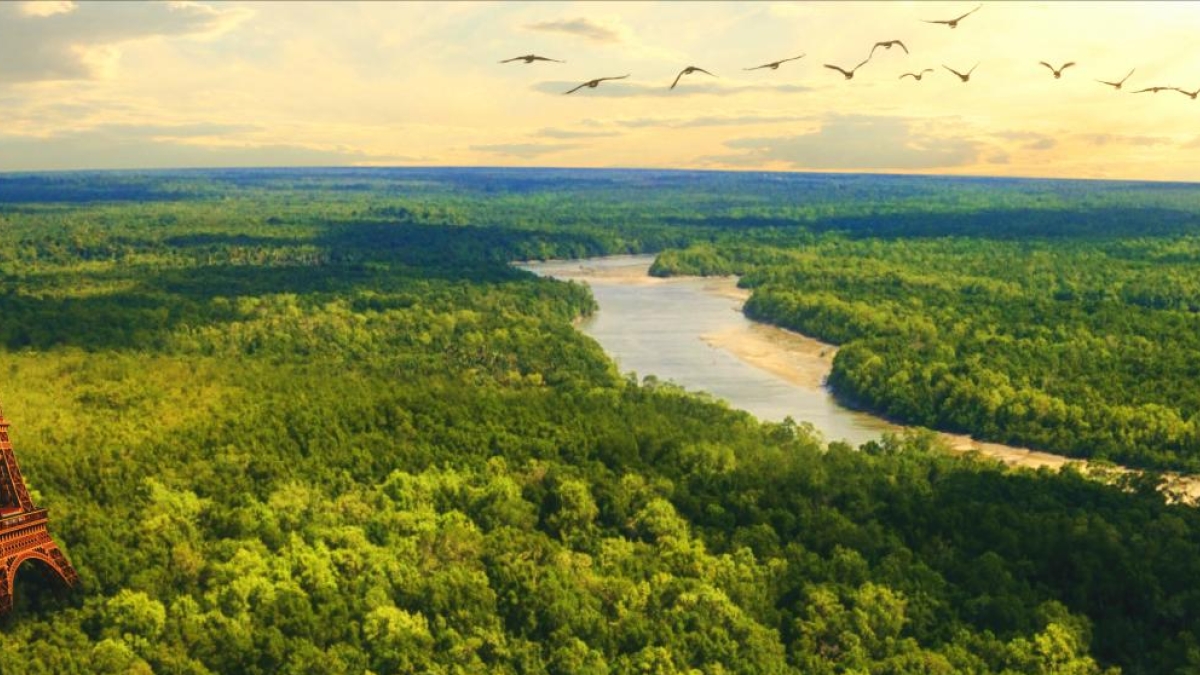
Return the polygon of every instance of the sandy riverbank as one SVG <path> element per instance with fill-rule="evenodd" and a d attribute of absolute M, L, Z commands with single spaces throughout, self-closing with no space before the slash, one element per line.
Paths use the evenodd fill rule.
<path fill-rule="evenodd" d="M 745 362 L 803 387 L 814 388 L 822 387 L 830 371 L 837 348 L 809 337 L 764 324 L 755 324 L 748 328 L 737 327 L 700 337 L 706 344 L 727 351 Z"/>
<path fill-rule="evenodd" d="M 817 388 L 823 386 L 830 371 L 838 347 L 800 334 L 764 324 L 753 324 L 748 328 L 738 327 L 701 337 L 707 344 L 726 351 L 748 363 L 800 386 Z M 1084 473 L 1121 475 L 1132 470 L 1121 467 L 1106 467 L 1094 470 L 1087 461 L 1030 449 L 976 440 L 967 435 L 937 432 L 937 436 L 950 450 L 959 453 L 977 452 L 986 457 L 999 460 L 1010 466 L 1038 469 L 1043 467 L 1056 470 L 1073 463 Z M 1188 503 L 1200 503 L 1200 476 L 1182 476 L 1167 473 L 1167 489 L 1182 494 Z M 904 427 L 880 420 L 881 430 L 903 431 Z"/>
<path fill-rule="evenodd" d="M 590 265 L 585 262 L 568 265 L 564 262 L 561 266 L 555 266 L 552 276 L 559 279 L 581 281 L 591 284 L 652 285 L 667 283 L 668 279 L 650 276 L 648 272 L 648 263 L 632 257 L 628 263 L 602 265 Z M 736 288 L 736 279 L 721 279 L 720 281 Z"/>
<path fill-rule="evenodd" d="M 798 333 L 766 324 L 752 323 L 700 336 L 711 347 L 725 351 L 754 367 L 799 386 L 812 389 L 822 388 L 830 372 L 837 347 Z M 1071 463 L 1085 473 L 1113 477 L 1132 470 L 1121 467 L 1092 467 L 1084 460 L 997 443 L 979 441 L 966 435 L 937 432 L 939 439 L 952 451 L 965 454 L 973 452 L 1015 467 L 1059 469 Z M 644 260 L 631 259 L 628 264 L 593 266 L 584 263 L 554 272 L 555 277 L 596 284 L 651 285 L 671 283 L 672 279 L 651 277 L 647 273 L 649 264 Z M 743 302 L 751 295 L 749 290 L 738 288 L 735 277 L 711 277 L 703 279 L 704 291 Z M 1168 489 L 1184 496 L 1185 501 L 1200 503 L 1200 476 L 1180 476 L 1169 474 Z M 905 428 L 880 418 L 873 418 L 879 425 L 880 433 L 887 431 L 902 432 Z"/>
<path fill-rule="evenodd" d="M 701 337 L 708 345 L 727 351 L 743 361 L 800 386 L 812 388 L 823 387 L 830 372 L 837 347 L 804 335 L 765 324 L 753 324 L 749 327 L 737 327 Z M 1011 465 L 1035 468 L 1046 467 L 1057 469 L 1075 460 L 1062 456 L 1002 444 L 977 441 L 969 436 L 939 432 L 938 436 L 950 449 L 962 453 L 975 451 Z M 879 419 L 881 430 L 903 431 L 904 427 Z"/>

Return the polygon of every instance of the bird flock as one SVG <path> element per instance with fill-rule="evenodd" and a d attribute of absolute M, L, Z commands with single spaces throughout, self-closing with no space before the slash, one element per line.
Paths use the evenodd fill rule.
<path fill-rule="evenodd" d="M 833 64 L 823 64 L 824 68 L 838 72 L 847 80 L 852 80 L 858 70 L 870 62 L 879 48 L 889 51 L 894 47 L 900 47 L 906 55 L 912 54 L 907 47 L 899 38 L 874 43 L 867 58 L 849 69 Z M 1200 87 L 1195 91 L 1187 91 L 1179 87 L 1158 85 L 1135 90 L 1129 93 L 1157 93 L 1161 91 L 1176 91 L 1194 100 L 1200 95 Z M 630 73 L 619 76 L 599 77 L 582 83 L 564 92 L 565 96 L 585 88 L 596 88 L 603 82 L 630 78 Z M 713 77 L 717 77 L 714 73 L 690 64 L 680 71 L 668 88 L 673 91 L 684 76 L 700 73 Z M 965 19 L 981 9 L 981 5 L 953 19 L 937 20 L 920 20 L 925 23 L 945 25 L 953 30 Z M 503 64 L 520 61 L 528 65 L 538 61 L 561 63 L 566 62 L 533 54 L 529 54 L 499 61 Z M 764 69 L 777 70 L 785 63 L 802 59 L 807 55 L 803 53 L 797 56 L 741 69 L 747 71 Z M 1065 62 L 1057 68 L 1044 60 L 1037 63 L 1049 69 L 1056 80 L 1061 79 L 1065 70 L 1078 64 L 1073 61 Z M 968 83 L 979 62 L 963 73 L 943 63 L 942 68 L 956 76 L 963 83 Z M 1125 77 L 1118 81 L 1095 80 L 1119 92 L 1136 70 L 1132 68 Z M 925 68 L 915 72 L 904 72 L 898 79 L 910 78 L 920 82 L 926 74 L 937 72 L 932 68 Z"/>

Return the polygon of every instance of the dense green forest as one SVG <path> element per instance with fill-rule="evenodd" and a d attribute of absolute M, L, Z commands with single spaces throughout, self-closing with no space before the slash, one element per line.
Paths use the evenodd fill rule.
<path fill-rule="evenodd" d="M 740 272 L 756 292 L 746 311 L 845 343 L 836 363 L 837 388 L 895 415 L 953 427 L 995 422 L 995 435 L 1042 433 L 1084 446 L 1113 434 L 1090 454 L 1182 466 L 1194 458 L 1197 396 L 1180 373 L 1193 373 L 1200 189 L 1183 185 L 634 171 L 345 169 L 0 175 L 0 397 L 25 477 L 82 582 L 64 593 L 31 562 L 18 570 L 16 611 L 0 620 L 0 673 L 1070 673 L 1189 674 L 1200 671 L 1200 510 L 1166 502 L 1153 474 L 1129 475 L 1110 487 L 1073 472 L 1021 471 L 944 453 L 927 433 L 885 437 L 858 449 L 822 442 L 802 423 L 767 424 L 669 383 L 623 375 L 571 321 L 596 309 L 587 287 L 539 278 L 509 266 L 511 260 L 662 250 L 657 272 Z M 1033 416 L 941 418 L 955 409 L 932 392 L 1006 397 L 1000 374 L 1017 397 L 1028 391 L 1063 401 L 1063 424 Z M 1131 409 L 1128 426 L 1103 427 L 1086 416 L 1101 406 Z M 1161 438 L 1129 433 L 1148 411 L 1162 411 Z"/>

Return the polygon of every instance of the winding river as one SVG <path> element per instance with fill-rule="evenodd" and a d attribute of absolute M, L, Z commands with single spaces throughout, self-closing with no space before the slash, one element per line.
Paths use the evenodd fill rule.
<path fill-rule="evenodd" d="M 706 392 L 763 420 L 780 421 L 789 416 L 799 423 L 810 423 L 828 441 L 843 440 L 857 446 L 887 431 L 900 431 L 904 428 L 874 416 L 841 407 L 824 385 L 837 347 L 785 330 L 748 320 L 739 310 L 750 292 L 737 288 L 735 278 L 655 278 L 647 275 L 654 255 L 632 255 L 576 260 L 520 263 L 519 267 L 543 276 L 587 282 L 600 310 L 580 322 L 579 329 L 596 340 L 617 363 L 621 371 L 672 381 L 689 390 Z M 941 433 L 940 437 L 956 452 L 976 451 L 1017 466 L 1058 468 L 1073 460 L 1088 471 L 1087 463 L 1052 454 L 995 443 L 977 441 L 967 436 Z M 1172 487 L 1188 494 L 1191 501 L 1200 500 L 1200 476 L 1172 477 Z"/>

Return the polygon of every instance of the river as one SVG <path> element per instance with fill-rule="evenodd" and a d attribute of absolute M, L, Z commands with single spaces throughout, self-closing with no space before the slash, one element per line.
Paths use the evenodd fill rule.
<path fill-rule="evenodd" d="M 687 277 L 663 279 L 648 276 L 654 255 L 630 255 L 567 261 L 525 262 L 517 266 L 543 276 L 587 282 L 600 309 L 579 323 L 579 329 L 596 340 L 624 371 L 671 381 L 689 390 L 706 392 L 765 421 L 780 421 L 789 416 L 798 423 L 809 423 L 828 441 L 843 440 L 857 446 L 887 431 L 903 431 L 902 427 L 875 416 L 841 407 L 824 385 L 837 347 L 796 333 L 748 320 L 740 310 L 750 292 L 736 287 L 736 279 Z M 1072 461 L 1088 472 L 1087 462 L 1017 447 L 975 440 L 967 436 L 938 433 L 951 449 L 961 452 L 976 451 L 1016 466 L 1058 468 Z M 1169 476 L 1172 488 L 1184 492 L 1194 504 L 1200 497 L 1200 476 Z"/>
<path fill-rule="evenodd" d="M 690 390 L 704 391 L 764 420 L 781 421 L 790 415 L 796 422 L 810 422 L 827 440 L 845 440 L 857 446 L 897 427 L 877 418 L 841 407 L 822 384 L 837 348 L 748 320 L 739 310 L 749 293 L 737 288 L 735 278 L 653 278 L 646 274 L 654 256 L 618 256 L 586 260 L 525 263 L 520 266 L 543 276 L 588 282 L 600 310 L 579 323 L 580 330 L 596 340 L 624 371 L 669 380 Z"/>

